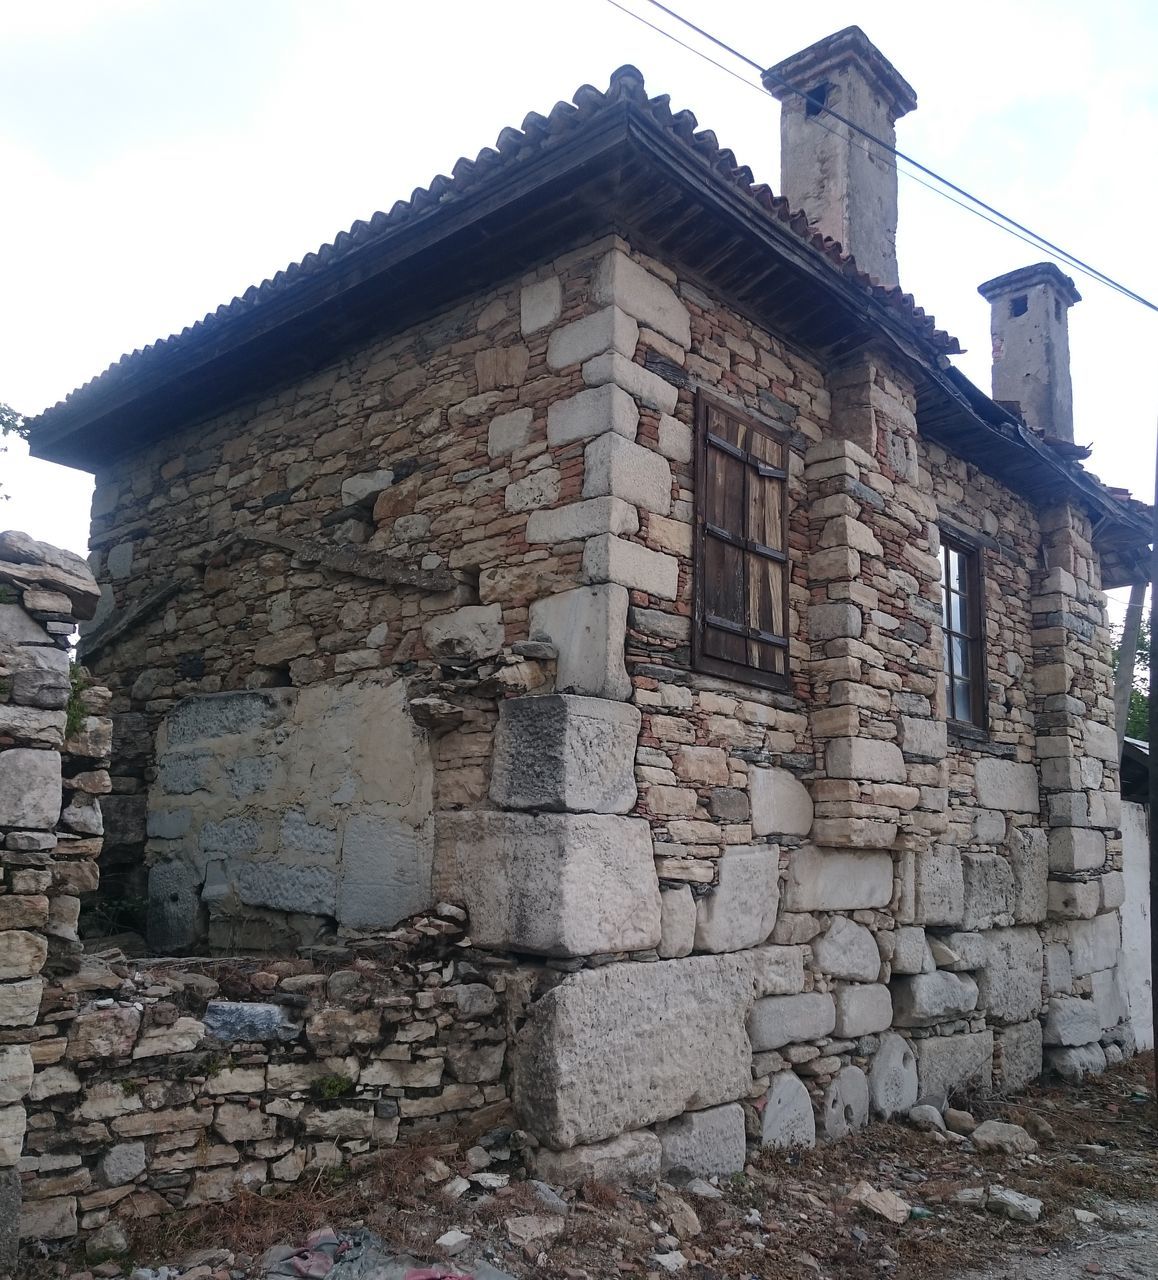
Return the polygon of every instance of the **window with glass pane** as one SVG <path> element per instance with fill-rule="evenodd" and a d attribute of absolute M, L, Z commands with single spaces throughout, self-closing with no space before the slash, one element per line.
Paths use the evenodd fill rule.
<path fill-rule="evenodd" d="M 787 441 L 779 431 L 701 393 L 697 402 L 697 449 L 693 664 L 698 669 L 780 689 L 788 686 L 787 635 L 789 565 L 787 555 Z"/>
<path fill-rule="evenodd" d="M 983 638 L 984 619 L 982 615 L 979 556 L 977 550 L 943 535 L 941 554 L 944 654 L 948 719 L 981 728 L 985 728 L 986 708 Z"/>

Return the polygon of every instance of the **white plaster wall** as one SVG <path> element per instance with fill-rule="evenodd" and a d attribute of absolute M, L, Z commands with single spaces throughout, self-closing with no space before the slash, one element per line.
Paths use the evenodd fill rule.
<path fill-rule="evenodd" d="M 1147 807 L 1133 802 L 1124 802 L 1122 806 L 1123 858 L 1125 901 L 1120 910 L 1122 929 L 1122 968 L 1131 1018 L 1138 1047 L 1143 1050 L 1154 1047 L 1154 1030 L 1151 986 L 1150 865 Z"/>

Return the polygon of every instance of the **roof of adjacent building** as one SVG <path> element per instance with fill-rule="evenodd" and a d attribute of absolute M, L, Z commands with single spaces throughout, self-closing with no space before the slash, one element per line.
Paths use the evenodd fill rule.
<path fill-rule="evenodd" d="M 664 255 L 715 287 L 723 298 L 810 349 L 839 356 L 883 337 L 925 375 L 919 386 L 919 421 L 954 438 L 949 446 L 991 472 L 1004 456 L 1021 481 L 1031 472 L 1055 494 L 1059 478 L 1070 480 L 1085 501 L 1126 526 L 1127 541 L 1137 541 L 1136 515 L 1090 476 L 1059 458 L 947 364 L 960 347 L 903 289 L 885 287 L 860 270 L 851 256 L 763 184 L 688 111 L 672 111 L 667 95 L 648 98 L 641 73 L 628 65 L 615 72 L 605 93 L 583 85 L 572 100 L 502 131 L 495 144 L 365 221 L 181 331 L 129 354 L 30 422 L 33 454 L 90 470 L 285 379 L 300 377 L 373 332 L 395 331 L 609 229 L 627 228 L 642 249 Z M 996 434 L 998 448 L 969 434 Z"/>

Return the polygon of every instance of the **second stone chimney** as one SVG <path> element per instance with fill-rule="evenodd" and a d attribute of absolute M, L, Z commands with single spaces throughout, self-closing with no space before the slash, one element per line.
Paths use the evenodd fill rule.
<path fill-rule="evenodd" d="M 991 330 L 993 353 L 992 393 L 995 400 L 1016 404 L 1028 427 L 1048 438 L 1073 443 L 1073 415 L 1068 332 L 1068 307 L 1081 300 L 1073 281 L 1053 263 L 1043 262 L 1008 273 L 979 285 L 979 292 L 991 305 Z"/>
<path fill-rule="evenodd" d="M 895 122 L 918 105 L 915 92 L 858 26 L 851 26 L 818 42 L 767 70 L 762 77 L 765 88 L 781 102 L 781 189 L 792 208 L 802 210 L 819 231 L 839 241 L 861 269 L 882 285 L 898 285 L 896 238 L 898 211 L 896 162 L 893 154 L 824 111 L 830 108 L 892 148 L 896 142 Z"/>

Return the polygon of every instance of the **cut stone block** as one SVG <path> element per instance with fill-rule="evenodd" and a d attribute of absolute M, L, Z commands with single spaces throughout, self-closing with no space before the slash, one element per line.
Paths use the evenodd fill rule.
<path fill-rule="evenodd" d="M 336 917 L 341 925 L 356 929 L 387 928 L 434 905 L 432 894 L 432 831 L 429 822 L 420 830 L 396 817 L 357 813 L 347 820 L 342 840 L 341 865 L 337 888 Z"/>
<path fill-rule="evenodd" d="M 583 576 L 592 583 L 615 582 L 631 590 L 642 591 L 661 599 L 674 600 L 678 594 L 679 562 L 676 557 L 649 548 L 640 543 L 606 534 L 590 537 L 584 545 L 582 563 Z"/>
<path fill-rule="evenodd" d="M 61 757 L 57 751 L 26 748 L 13 748 L 0 752 L 0 827 L 52 830 L 56 827 L 61 811 Z"/>
<path fill-rule="evenodd" d="M 772 1079 L 763 1110 L 760 1141 L 762 1147 L 780 1150 L 815 1147 L 816 1141 L 816 1124 L 811 1098 L 805 1085 L 792 1070 L 778 1072 Z"/>
<path fill-rule="evenodd" d="M 1039 812 L 1039 782 L 1036 768 L 1032 764 L 1020 763 L 994 758 L 982 758 L 977 761 L 974 772 L 976 799 L 979 807 L 1010 812 L 1035 814 Z"/>
<path fill-rule="evenodd" d="M 907 760 L 937 762 L 945 758 L 947 750 L 947 728 L 945 722 L 924 718 L 901 716 L 899 727 L 899 739 L 903 754 Z"/>
<path fill-rule="evenodd" d="M 0 1168 L 10 1167 L 18 1163 L 20 1159 L 27 1122 L 25 1108 L 21 1105 L 0 1107 Z"/>
<path fill-rule="evenodd" d="M 1068 926 L 1072 972 L 1075 977 L 1081 977 L 1101 970 L 1113 968 L 1118 962 L 1121 952 L 1120 922 L 1116 912 L 1098 916 L 1091 920 L 1074 921 Z"/>
<path fill-rule="evenodd" d="M 1106 1054 L 1100 1043 L 1094 1042 L 1084 1046 L 1076 1047 L 1046 1047 L 1043 1052 L 1043 1062 L 1044 1068 L 1070 1083 L 1078 1083 L 1089 1074 L 1100 1074 L 1105 1071 L 1107 1063 Z"/>
<path fill-rule="evenodd" d="M 774 929 L 779 902 L 779 851 L 775 845 L 728 848 L 719 864 L 719 882 L 714 890 L 698 900 L 695 939 L 695 950 L 717 953 L 745 950 L 766 942 Z"/>
<path fill-rule="evenodd" d="M 904 1114 L 916 1104 L 918 1093 L 918 1077 L 916 1057 L 911 1042 L 893 1031 L 882 1035 L 877 1053 L 873 1057 L 868 1076 L 869 1091 L 873 1110 L 886 1120 L 897 1114 Z"/>
<path fill-rule="evenodd" d="M 760 1052 L 777 1049 L 787 1045 L 823 1039 L 832 1033 L 836 1024 L 836 1011 L 833 997 L 826 993 L 813 992 L 787 996 L 773 996 L 755 1001 L 748 1022 L 748 1031 L 753 1051 Z"/>
<path fill-rule="evenodd" d="M 920 1093 L 917 1102 L 931 1104 L 942 1110 L 955 1092 L 972 1087 L 992 1087 L 993 1031 L 986 1031 L 948 1036 L 933 1036 L 911 1042 L 917 1057 Z"/>
<path fill-rule="evenodd" d="M 838 638 L 859 639 L 862 631 L 863 621 L 861 610 L 856 606 L 846 601 L 825 601 L 808 608 L 808 633 L 811 641 L 820 642 Z"/>
<path fill-rule="evenodd" d="M 777 834 L 800 836 L 808 836 L 813 820 L 813 801 L 806 787 L 791 773 L 786 770 L 753 766 L 749 769 L 748 780 L 753 833 L 758 836 Z"/>
<path fill-rule="evenodd" d="M 938 845 L 916 857 L 914 882 L 915 900 L 915 923 L 926 925 L 961 925 L 964 913 L 964 878 L 960 853 L 954 846 Z"/>
<path fill-rule="evenodd" d="M 821 972 L 836 978 L 865 982 L 875 982 L 881 967 L 879 950 L 873 934 L 865 927 L 857 924 L 843 916 L 836 916 L 826 933 L 812 942 L 813 965 Z"/>
<path fill-rule="evenodd" d="M 664 457 L 653 450 L 628 440 L 612 431 L 593 440 L 585 449 L 582 497 L 613 496 L 642 509 L 665 516 L 671 508 L 672 475 L 670 465 Z"/>
<path fill-rule="evenodd" d="M 543 280 L 524 286 L 520 294 L 520 329 L 524 336 L 541 331 L 553 324 L 560 318 L 562 306 L 562 281 L 556 276 L 551 276 Z"/>
<path fill-rule="evenodd" d="M 1100 1027 L 1103 1032 L 1111 1030 L 1129 1017 L 1126 995 L 1121 979 L 1121 970 L 1116 968 L 1097 971 L 1091 975 L 1092 998 L 1096 1009 Z"/>
<path fill-rule="evenodd" d="M 835 738 L 828 741 L 825 754 L 827 775 L 832 778 L 904 783 L 906 776 L 906 767 L 901 750 L 895 743 L 869 738 Z"/>
<path fill-rule="evenodd" d="M 564 1187 L 577 1186 L 589 1181 L 630 1185 L 644 1185 L 656 1182 L 660 1175 L 662 1150 L 660 1140 L 652 1131 L 646 1129 L 637 1132 L 625 1133 L 604 1142 L 578 1146 L 558 1152 L 541 1146 L 529 1153 L 532 1172 L 548 1185 Z"/>
<path fill-rule="evenodd" d="M 977 972 L 979 997 L 978 1008 L 985 1010 L 989 1021 L 1001 1023 L 1019 1023 L 1036 1016 L 1040 1010 L 1043 969 L 1043 946 L 1039 931 L 1032 927 L 991 930 L 983 935 L 985 942 L 985 964 Z"/>
<path fill-rule="evenodd" d="M 1042 1068 L 1043 1041 L 1042 1024 L 1034 1018 L 1021 1023 L 997 1029 L 995 1033 L 995 1045 L 999 1052 L 994 1059 L 1000 1063 L 998 1086 L 1005 1093 L 1018 1092 L 1040 1076 Z"/>
<path fill-rule="evenodd" d="M 170 749 L 203 739 L 212 739 L 235 734 L 250 733 L 277 723 L 285 718 L 287 707 L 292 700 L 291 690 L 268 690 L 225 693 L 193 696 L 180 702 L 166 714 L 158 735 L 158 756 Z"/>
<path fill-rule="evenodd" d="M 25 1044 L 0 1046 L 0 1105 L 7 1105 L 21 1100 L 27 1093 L 33 1082 L 34 1065 L 29 1047 Z"/>
<path fill-rule="evenodd" d="M 1102 1029 L 1096 1006 L 1093 1001 L 1071 996 L 1054 996 L 1049 999 L 1043 1031 L 1043 1044 L 1051 1046 L 1079 1046 L 1099 1039 Z"/>
<path fill-rule="evenodd" d="M 893 950 L 890 963 L 893 975 L 909 975 L 932 971 L 936 967 L 923 927 L 915 926 L 902 926 L 894 931 Z"/>
<path fill-rule="evenodd" d="M 988 929 L 997 924 L 1011 924 L 1014 896 L 1014 884 L 1012 868 L 1005 858 L 996 854 L 966 849 L 961 854 L 964 893 L 963 926 L 970 930 Z"/>
<path fill-rule="evenodd" d="M 638 514 L 635 507 L 617 498 L 608 496 L 588 499 L 558 507 L 533 511 L 527 520 L 526 537 L 527 543 L 560 544 L 590 538 L 606 534 L 637 533 L 639 528 Z"/>
<path fill-rule="evenodd" d="M 1071 827 L 1059 827 L 1049 831 L 1049 871 L 1054 872 L 1070 873 L 1098 869 L 1104 865 L 1106 855 L 1105 836 L 1103 832 L 1085 828 Z"/>
<path fill-rule="evenodd" d="M 471 662 L 495 655 L 501 650 L 504 640 L 501 605 L 497 604 L 466 606 L 446 615 L 432 619 L 423 626 L 423 639 L 430 652 L 437 660 Z"/>
<path fill-rule="evenodd" d="M 559 691 L 623 701 L 630 697 L 632 686 L 626 670 L 624 655 L 629 594 L 623 586 L 611 583 L 565 591 L 531 604 L 529 624 L 531 639 L 548 639 L 558 652 L 556 686 Z"/>
<path fill-rule="evenodd" d="M 438 814 L 436 846 L 436 883 L 438 898 L 464 904 L 470 913 L 471 936 L 475 946 L 553 956 L 580 956 L 654 948 L 660 941 L 660 893 L 653 860 L 650 830 L 646 820 L 598 814 L 531 814 L 465 811 Z"/>
<path fill-rule="evenodd" d="M 1048 903 L 1047 887 L 1048 873 L 1048 834 L 1041 827 L 1014 828 L 1010 831 L 1008 841 L 1009 860 L 1014 879 L 1014 917 L 1020 923 L 1034 923 L 1046 920 Z"/>
<path fill-rule="evenodd" d="M 0 980 L 31 977 L 40 972 L 47 958 L 48 946 L 47 939 L 40 931 L 0 929 Z"/>
<path fill-rule="evenodd" d="M 696 905 L 689 885 L 685 885 L 677 889 L 661 889 L 661 936 L 657 951 L 660 959 L 676 959 L 690 955 L 693 949 L 696 923 Z"/>
<path fill-rule="evenodd" d="M 1114 725 L 1104 725 L 1085 720 L 1083 726 L 1086 754 L 1104 762 L 1116 765 L 1119 758 L 1119 749 Z"/>
<path fill-rule="evenodd" d="M 553 447 L 559 447 L 574 441 L 599 436 L 607 432 L 614 432 L 630 440 L 635 440 L 638 426 L 639 410 L 634 400 L 627 392 L 611 383 L 598 387 L 590 387 L 566 399 L 552 402 L 548 408 L 547 431 L 548 443 Z"/>
<path fill-rule="evenodd" d="M 589 386 L 616 385 L 629 393 L 643 406 L 654 409 L 663 414 L 673 413 L 678 403 L 678 388 L 656 373 L 616 352 L 607 352 L 588 361 L 582 366 L 583 382 Z"/>
<path fill-rule="evenodd" d="M 691 345 L 689 312 L 670 286 L 618 250 L 613 250 L 599 263 L 592 286 L 592 298 L 599 305 L 616 305 L 641 323 L 665 336 L 686 349 Z"/>
<path fill-rule="evenodd" d="M 977 984 L 971 976 L 939 970 L 933 973 L 894 978 L 891 985 L 894 1025 L 906 1027 L 929 1025 L 948 1019 L 957 1018 L 974 1010 L 977 1006 L 978 994 Z"/>
<path fill-rule="evenodd" d="M 528 444 L 532 435 L 533 411 L 529 408 L 523 408 L 499 415 L 492 419 L 488 431 L 488 456 L 495 457 L 508 455 Z"/>
<path fill-rule="evenodd" d="M 746 1097 L 751 1087 L 751 1048 L 744 1027 L 751 1000 L 751 970 L 742 956 L 693 956 L 684 960 L 613 964 L 572 974 L 530 1006 L 528 1018 L 516 1037 L 513 1054 L 512 1100 L 521 1123 L 542 1142 L 556 1149 L 592 1142 L 678 1115 Z"/>
<path fill-rule="evenodd" d="M 637 799 L 634 765 L 641 720 L 640 710 L 629 704 L 591 697 L 557 694 L 503 700 L 499 706 L 500 716 L 495 738 L 490 797 L 499 806 L 517 809 L 625 814 L 633 808 Z"/>
<path fill-rule="evenodd" d="M 839 985 L 835 989 L 836 1018 L 835 1033 L 838 1038 L 853 1039 L 887 1030 L 892 1022 L 892 1003 L 888 985 L 874 984 Z"/>
<path fill-rule="evenodd" d="M 893 886 L 893 864 L 889 854 L 882 852 L 854 852 L 804 846 L 790 854 L 784 893 L 784 905 L 787 910 L 796 912 L 853 910 L 886 907 L 891 899 Z"/>
<path fill-rule="evenodd" d="M 18 1027 L 31 1026 L 36 1022 L 43 993 L 44 982 L 40 977 L 32 977 L 17 981 L 0 984 L 0 1027 Z"/>
<path fill-rule="evenodd" d="M 633 356 L 638 342 L 639 328 L 637 322 L 617 307 L 609 306 L 573 321 L 555 330 L 549 337 L 546 356 L 548 368 L 556 372 L 575 364 L 579 364 L 607 351 L 614 351 L 629 359 Z"/>
<path fill-rule="evenodd" d="M 671 1121 L 657 1125 L 656 1130 L 662 1147 L 661 1170 L 665 1172 L 674 1168 L 685 1169 L 701 1177 L 726 1177 L 743 1171 L 746 1158 L 746 1143 L 744 1113 L 738 1102 L 699 1111 L 689 1111 Z"/>
<path fill-rule="evenodd" d="M 804 992 L 803 950 L 800 946 L 786 945 L 755 947 L 745 955 L 751 966 L 753 981 L 753 994 L 757 999 L 775 995 L 791 995 Z"/>
<path fill-rule="evenodd" d="M 825 1142 L 836 1141 L 866 1126 L 868 1122 L 870 1103 L 868 1083 L 863 1071 L 858 1066 L 847 1066 L 841 1069 L 825 1091 L 820 1104 L 818 1129 Z"/>

